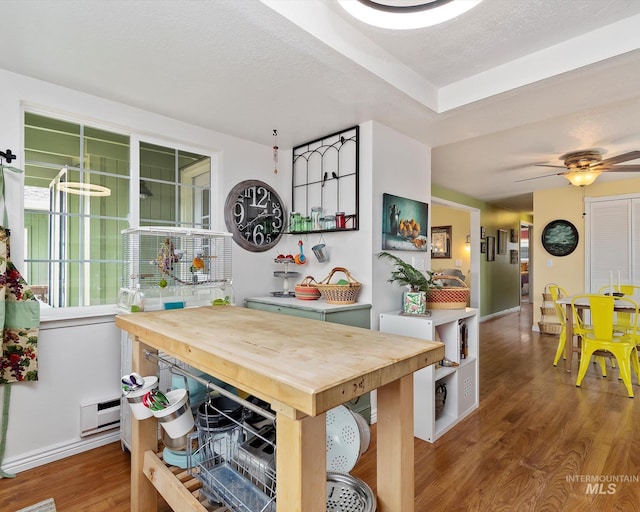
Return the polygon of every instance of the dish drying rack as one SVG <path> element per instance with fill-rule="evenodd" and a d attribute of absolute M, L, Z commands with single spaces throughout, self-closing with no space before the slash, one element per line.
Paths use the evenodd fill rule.
<path fill-rule="evenodd" d="M 221 503 L 234 512 L 276 512 L 276 502 L 275 443 L 275 431 L 271 429 L 272 436 L 263 429 L 259 432 L 254 432 L 241 444 L 234 443 L 233 436 L 210 436 L 193 454 L 189 454 L 188 463 L 191 474 L 197 477 L 203 484 L 201 491 L 210 501 Z M 234 421 L 243 430 L 248 427 Z"/>
<path fill-rule="evenodd" d="M 207 387 L 207 391 L 215 391 L 268 420 L 268 424 L 257 430 L 245 422 L 240 422 L 209 402 L 209 407 L 225 418 L 232 427 L 224 427 L 225 431 L 239 432 L 239 436 L 231 435 L 221 435 L 222 429 L 212 429 L 206 432 L 199 431 L 190 435 L 187 445 L 187 462 L 189 475 L 196 477 L 203 485 L 199 492 L 211 502 L 223 504 L 232 512 L 276 512 L 276 487 L 275 458 L 276 454 L 275 431 L 275 415 L 202 377 L 193 374 L 187 369 L 164 357 L 145 351 L 145 356 L 156 361 L 161 366 L 167 367 L 171 371 L 196 380 Z"/>

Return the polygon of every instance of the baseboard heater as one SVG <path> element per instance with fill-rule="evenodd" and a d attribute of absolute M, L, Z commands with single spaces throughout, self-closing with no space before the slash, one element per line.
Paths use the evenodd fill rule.
<path fill-rule="evenodd" d="M 81 405 L 81 430 L 80 435 L 83 437 L 110 430 L 119 429 L 120 425 L 120 397 L 85 405 Z"/>

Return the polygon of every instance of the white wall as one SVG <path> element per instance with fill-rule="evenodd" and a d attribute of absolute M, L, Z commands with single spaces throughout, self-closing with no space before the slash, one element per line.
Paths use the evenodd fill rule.
<path fill-rule="evenodd" d="M 372 275 L 376 276 L 376 284 L 372 298 L 374 315 L 371 328 L 379 329 L 379 313 L 401 309 L 402 287 L 387 282 L 394 267 L 387 261 L 378 259 L 375 255 L 382 250 L 382 216 L 387 213 L 382 211 L 383 192 L 427 203 L 431 203 L 431 149 L 418 142 L 375 122 L 366 123 L 365 127 L 372 132 L 371 142 L 372 146 L 368 149 L 368 160 L 371 164 L 372 180 L 372 195 L 373 201 L 371 215 L 374 220 L 374 225 L 371 249 Z M 417 253 L 406 251 L 394 251 L 396 255 L 411 263 L 411 257 Z M 430 268 L 430 252 L 419 252 L 420 257 L 427 259 L 427 268 Z M 431 225 L 431 208 L 429 208 L 428 218 L 429 230 Z"/>
<path fill-rule="evenodd" d="M 119 391 L 120 369 L 120 335 L 109 316 L 42 323 L 39 345 L 40 382 L 18 383 L 13 386 L 4 470 L 16 472 L 114 440 L 113 436 L 100 436 L 87 440 L 80 438 L 79 406 L 88 400 L 109 398 Z M 4 113 L 0 127 L 0 146 L 11 149 L 19 158 L 11 164 L 23 168 L 22 113 L 25 106 L 37 107 L 64 117 L 77 118 L 104 128 L 127 132 L 155 143 L 166 142 L 211 156 L 218 167 L 214 177 L 214 229 L 225 230 L 222 209 L 227 192 L 237 183 L 245 179 L 260 179 L 274 186 L 288 207 L 291 197 L 291 150 L 280 150 L 278 175 L 273 174 L 271 148 L 92 96 L 0 70 L 0 112 Z M 303 277 L 310 274 L 320 281 L 335 266 L 346 267 L 363 285 L 357 301 L 372 303 L 372 328 L 378 329 L 378 313 L 399 308 L 401 289 L 386 282 L 391 269 L 387 263 L 377 260 L 375 255 L 381 249 L 382 194 L 386 192 L 426 202 L 430 201 L 430 149 L 378 123 L 368 122 L 360 126 L 360 231 L 323 234 L 330 256 L 328 263 L 318 264 L 310 248 L 319 241 L 319 235 L 306 235 L 302 237 L 309 263 L 297 269 Z M 281 252 L 296 253 L 300 236 L 285 235 L 277 247 L 264 253 L 252 253 L 233 245 L 233 274 L 236 304 L 242 305 L 245 297 L 268 294 L 281 289 L 283 280 L 273 277 L 273 272 L 280 269 L 272 260 Z M 13 180 L 8 202 L 14 259 L 19 269 L 23 260 L 21 179 Z M 80 374 L 81 384 L 73 383 L 74 370 Z"/>
<path fill-rule="evenodd" d="M 119 392 L 120 368 L 120 336 L 111 316 L 95 319 L 61 322 L 42 321 L 39 345 L 40 380 L 35 383 L 13 384 L 6 450 L 3 467 L 8 471 L 20 471 L 113 439 L 98 435 L 94 440 L 80 439 L 79 416 L 80 406 L 89 395 L 102 399 Z M 218 166 L 218 171 L 214 177 L 214 229 L 225 230 L 222 209 L 227 192 L 240 180 L 251 178 L 263 179 L 275 187 L 285 199 L 289 197 L 290 183 L 287 173 L 273 176 L 271 147 L 257 144 L 75 91 L 0 70 L 0 110 L 2 114 L 0 125 L 0 147 L 11 150 L 19 156 L 11 165 L 23 169 L 23 146 L 22 117 L 24 107 L 43 109 L 52 114 L 72 119 L 77 118 L 104 128 L 132 134 L 155 143 L 163 142 L 211 156 Z M 239 298 L 273 288 L 270 255 L 249 253 L 233 245 L 233 274 L 236 293 Z M 23 204 L 21 186 L 23 180 L 11 175 L 7 203 L 12 234 L 12 257 L 20 270 L 23 260 Z M 79 326 L 86 322 L 100 321 L 89 327 L 90 332 Z M 82 376 L 81 383 L 73 381 L 74 370 Z"/>

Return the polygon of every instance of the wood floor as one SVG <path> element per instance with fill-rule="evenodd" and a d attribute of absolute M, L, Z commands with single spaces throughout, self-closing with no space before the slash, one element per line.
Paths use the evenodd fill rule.
<path fill-rule="evenodd" d="M 531 305 L 525 305 L 523 311 L 487 321 L 480 325 L 480 408 L 434 444 L 415 439 L 415 512 L 461 511 L 495 512 L 506 511 L 640 511 L 640 396 L 630 399 L 613 369 L 605 380 L 592 367 L 580 388 L 575 388 L 576 364 L 572 374 L 565 373 L 563 363 L 557 368 L 551 366 L 558 338 L 531 332 Z M 129 455 L 116 443 L 92 451 L 21 473 L 14 479 L 0 479 L 0 512 L 9 512 L 51 497 L 55 499 L 58 512 L 91 511 L 125 512 L 129 510 Z M 375 490 L 375 430 L 373 426 L 371 447 L 351 473 L 369 482 Z M 640 395 L 640 387 L 636 383 L 633 390 Z"/>

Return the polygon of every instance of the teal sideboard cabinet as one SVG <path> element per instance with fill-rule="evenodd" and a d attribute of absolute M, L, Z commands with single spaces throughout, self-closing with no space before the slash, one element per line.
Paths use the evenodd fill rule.
<path fill-rule="evenodd" d="M 370 329 L 370 316 L 371 304 L 357 303 L 343 305 L 328 304 L 323 300 L 301 300 L 291 297 L 250 297 L 245 299 L 245 304 L 248 308 L 328 322 Z M 346 404 L 351 410 L 362 414 L 369 424 L 371 423 L 371 413 L 370 396 L 368 393 Z"/>

